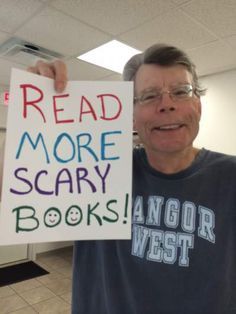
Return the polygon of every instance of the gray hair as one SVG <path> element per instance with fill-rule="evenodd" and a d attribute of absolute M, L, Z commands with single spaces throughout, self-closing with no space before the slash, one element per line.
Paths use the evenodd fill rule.
<path fill-rule="evenodd" d="M 199 97 L 205 94 L 206 89 L 200 87 L 195 65 L 190 59 L 186 53 L 179 49 L 175 47 L 164 44 L 157 44 L 152 46 L 147 49 L 142 53 L 134 55 L 126 64 L 123 71 L 123 79 L 126 81 L 134 81 L 137 72 L 139 68 L 142 64 L 154 64 L 162 66 L 167 66 L 182 65 L 192 74 L 194 86 L 194 90 L 195 94 Z"/>

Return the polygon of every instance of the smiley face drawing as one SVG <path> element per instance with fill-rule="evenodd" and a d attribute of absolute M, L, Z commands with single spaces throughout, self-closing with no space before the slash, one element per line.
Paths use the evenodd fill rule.
<path fill-rule="evenodd" d="M 78 225 L 81 221 L 83 217 L 83 216 L 81 208 L 75 205 L 71 205 L 73 206 L 69 207 L 67 211 L 66 210 L 65 220 L 68 225 L 73 226 Z"/>
<path fill-rule="evenodd" d="M 45 212 L 44 217 L 44 222 L 47 227 L 54 227 L 60 223 L 61 221 L 61 215 L 60 211 L 56 208 L 55 207 L 51 207 Z"/>

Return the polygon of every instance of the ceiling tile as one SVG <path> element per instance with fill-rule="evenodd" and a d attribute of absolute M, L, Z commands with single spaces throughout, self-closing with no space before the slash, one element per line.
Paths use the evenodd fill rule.
<path fill-rule="evenodd" d="M 0 31 L 0 44 L 1 44 L 7 40 L 9 38 L 9 34 L 5 33 Z"/>
<path fill-rule="evenodd" d="M 13 32 L 29 18 L 33 14 L 41 7 L 44 5 L 39 1 L 37 0 L 1 0 L 0 3 L 0 30 L 8 32 Z"/>
<path fill-rule="evenodd" d="M 197 23 L 195 23 L 187 16 L 180 10 L 176 10 L 158 17 L 133 30 L 124 34 L 120 36 L 119 35 L 120 39 L 132 45 L 136 48 L 142 50 L 146 49 L 149 46 L 157 42 L 162 43 L 172 44 L 184 49 L 192 48 L 212 41 L 216 40 L 216 37 L 209 33 L 206 29 L 202 27 Z"/>
<path fill-rule="evenodd" d="M 226 41 L 234 50 L 235 52 L 236 48 L 236 35 L 232 36 L 229 37 L 225 38 L 224 37 L 224 41 Z"/>
<path fill-rule="evenodd" d="M 66 55 L 76 55 L 82 52 L 84 52 L 99 45 L 104 43 L 110 39 L 109 36 L 78 21 L 52 8 L 47 7 L 35 16 L 15 33 L 22 38 L 44 47 Z"/>
<path fill-rule="evenodd" d="M 229 45 L 225 44 L 221 41 L 216 41 L 216 42 L 188 51 L 188 54 L 193 61 L 196 65 L 197 71 L 200 76 L 206 75 L 223 71 L 231 69 L 236 68 L 236 62 L 235 53 L 233 49 Z"/>
<path fill-rule="evenodd" d="M 114 72 L 108 70 L 91 64 L 77 59 L 72 59 L 67 61 L 66 60 L 66 64 L 68 69 L 68 74 L 69 80 L 98 80 L 101 78 L 114 74 Z"/>
<path fill-rule="evenodd" d="M 116 38 L 138 49 L 142 50 L 157 42 L 164 42 L 175 45 L 189 52 L 198 66 L 200 75 L 204 75 L 235 68 L 236 30 L 236 0 L 126 0 L 0 0 L 0 44 L 10 37 L 14 35 L 40 46 L 66 55 L 70 78 L 76 80 L 120 80 L 120 75 L 113 72 L 72 58 L 112 39 Z M 15 61 L 0 57 L 0 84 L 9 85 L 10 70 Z M 19 64 L 18 67 L 25 68 Z"/>
<path fill-rule="evenodd" d="M 186 3 L 191 1 L 193 0 L 172 0 L 173 3 L 179 5 L 184 4 L 182 3 Z"/>
<path fill-rule="evenodd" d="M 205 25 L 211 30 L 215 33 L 220 36 L 227 36 L 231 35 L 236 34 L 236 0 L 196 0 L 182 7 L 183 10 L 196 19 Z"/>
<path fill-rule="evenodd" d="M 54 0 L 51 4 L 56 8 L 61 10 L 66 13 L 106 32 L 115 35 L 126 31 L 156 16 L 161 14 L 174 6 L 173 2 L 170 0 L 129 0 L 124 1 L 116 0 L 88 0 L 84 1 L 64 0 Z"/>

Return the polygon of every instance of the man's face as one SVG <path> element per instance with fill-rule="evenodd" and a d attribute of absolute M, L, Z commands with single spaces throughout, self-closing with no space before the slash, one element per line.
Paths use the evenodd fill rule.
<path fill-rule="evenodd" d="M 163 93 L 161 100 L 148 105 L 142 104 L 138 102 L 134 105 L 134 128 L 138 133 L 141 141 L 145 146 L 147 153 L 151 154 L 156 152 L 161 153 L 175 153 L 183 151 L 187 148 L 192 146 L 193 141 L 197 135 L 199 128 L 199 124 L 201 113 L 201 106 L 200 99 L 194 95 L 192 98 L 175 101 L 171 99 L 169 93 Z M 141 66 L 136 74 L 135 81 L 135 96 L 139 97 L 146 91 L 152 89 L 156 90 L 169 91 L 174 87 L 189 84 L 193 84 L 191 75 L 184 66 L 179 65 L 168 67 L 164 67 L 152 64 L 146 64 Z"/>

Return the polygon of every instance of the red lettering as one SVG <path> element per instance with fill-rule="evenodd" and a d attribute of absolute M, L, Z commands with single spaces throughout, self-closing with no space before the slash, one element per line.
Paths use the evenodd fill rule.
<path fill-rule="evenodd" d="M 57 112 L 60 112 L 65 110 L 61 108 L 59 110 L 57 107 L 57 98 L 65 98 L 69 96 L 69 94 L 63 94 L 65 95 L 61 95 L 53 96 L 53 107 L 55 120 L 56 124 L 61 123 L 70 123 L 74 122 L 74 119 L 60 120 L 59 121 L 58 116 Z"/>
<path fill-rule="evenodd" d="M 43 119 L 44 123 L 46 123 L 46 119 L 40 107 L 38 107 L 37 103 L 41 102 L 43 98 L 43 94 L 42 90 L 31 84 L 21 84 L 20 87 L 21 88 L 23 89 L 23 117 L 26 118 L 27 118 L 27 110 L 28 106 L 31 106 L 35 108 L 41 115 Z M 39 96 L 37 99 L 29 101 L 27 95 L 28 97 L 28 93 L 27 92 L 29 88 L 32 89 L 36 90 L 39 94 Z"/>
<path fill-rule="evenodd" d="M 80 115 L 79 120 L 81 123 L 82 119 L 82 115 L 85 114 L 92 114 L 94 120 L 97 120 L 96 114 L 90 102 L 83 96 L 81 98 L 80 111 Z M 83 108 L 84 104 L 86 104 L 88 106 L 88 110 L 86 111 L 85 112 Z"/>
<path fill-rule="evenodd" d="M 101 94 L 96 97 L 101 99 L 102 111 L 102 116 L 99 117 L 103 120 L 114 120 L 118 118 L 120 114 L 122 109 L 122 105 L 121 102 L 117 96 L 112 94 Z M 104 97 L 111 97 L 116 99 L 118 104 L 118 106 L 116 114 L 110 117 L 107 116 L 107 113 L 105 104 Z"/>

